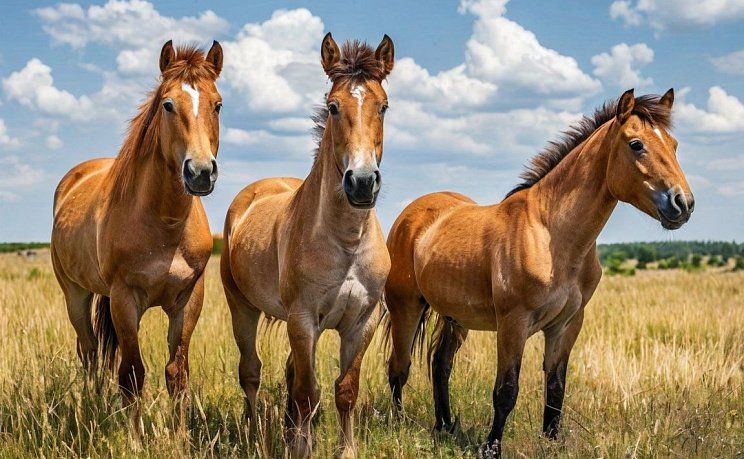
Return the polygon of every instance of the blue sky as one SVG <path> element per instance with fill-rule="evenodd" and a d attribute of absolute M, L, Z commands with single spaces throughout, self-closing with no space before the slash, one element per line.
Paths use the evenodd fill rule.
<path fill-rule="evenodd" d="M 225 212 L 236 192 L 255 179 L 278 175 L 306 176 L 312 159 L 309 113 L 329 87 L 317 56 L 322 36 L 330 30 L 338 41 L 357 37 L 376 45 L 386 32 L 395 41 L 397 64 L 386 85 L 391 106 L 386 122 L 383 188 L 377 210 L 385 230 L 409 201 L 428 192 L 447 189 L 462 192 L 482 203 L 496 202 L 516 183 L 522 164 L 580 115 L 633 86 L 638 94 L 676 89 L 675 119 L 679 158 L 696 195 L 696 211 L 687 227 L 672 233 L 628 205 L 620 205 L 600 237 L 601 241 L 706 239 L 744 239 L 744 11 L 744 0 L 510 1 L 428 2 L 426 9 L 418 2 L 245 2 L 231 1 L 149 2 L 136 0 L 70 3 L 5 1 L 0 4 L 0 33 L 5 45 L 0 51 L 0 241 L 49 240 L 54 186 L 67 170 L 87 158 L 115 155 L 134 109 L 157 79 L 157 55 L 164 41 L 209 43 L 219 39 L 225 50 L 225 69 L 218 85 L 224 97 L 219 178 L 216 191 L 204 200 L 214 231 L 220 231 Z"/>

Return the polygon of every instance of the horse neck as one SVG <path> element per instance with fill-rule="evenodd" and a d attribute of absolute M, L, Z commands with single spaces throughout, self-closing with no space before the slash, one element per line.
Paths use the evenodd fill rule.
<path fill-rule="evenodd" d="M 124 187 L 112 191 L 120 197 L 118 204 L 129 212 L 142 217 L 154 217 L 168 227 L 177 227 L 186 222 L 195 198 L 184 191 L 180 170 L 166 160 L 161 148 L 158 144 L 149 151 L 142 151 L 135 154 L 136 160 L 128 166 L 136 168 L 132 179 L 127 181 L 114 181 L 114 187 Z"/>
<path fill-rule="evenodd" d="M 585 141 L 570 153 L 547 175 L 533 186 L 529 191 L 537 205 L 540 221 L 544 222 L 550 234 L 552 252 L 558 256 L 573 260 L 580 259 L 595 245 L 598 236 L 605 225 L 616 205 L 617 201 L 610 192 L 606 182 L 607 166 L 611 147 L 609 140 L 613 127 L 613 122 L 609 122 L 599 128 Z"/>
<path fill-rule="evenodd" d="M 375 218 L 374 209 L 366 210 L 354 209 L 348 202 L 340 188 L 342 173 L 335 161 L 330 141 L 326 141 L 325 135 L 319 146 L 317 157 L 309 174 L 298 192 L 296 201 L 299 212 L 309 212 L 312 225 L 305 224 L 304 228 L 318 234 L 331 235 L 341 243 L 356 244 L 361 240 L 370 226 L 374 224 Z"/>

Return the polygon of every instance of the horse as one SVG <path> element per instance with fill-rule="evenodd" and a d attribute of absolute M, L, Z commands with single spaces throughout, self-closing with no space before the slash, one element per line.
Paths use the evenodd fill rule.
<path fill-rule="evenodd" d="M 448 385 L 455 355 L 471 330 L 497 331 L 497 376 L 493 393 L 494 418 L 487 440 L 480 450 L 485 457 L 499 457 L 505 421 L 516 403 L 521 360 L 526 339 L 538 331 L 544 332 L 545 344 L 543 368 L 545 377 L 544 435 L 552 439 L 558 436 L 569 356 L 583 323 L 584 309 L 603 275 L 596 253 L 596 239 L 619 201 L 628 203 L 660 222 L 663 229 L 677 229 L 687 222 L 694 208 L 694 199 L 676 156 L 677 140 L 669 133 L 674 95 L 672 88 L 662 96 L 646 95 L 636 98 L 632 89 L 583 118 L 531 160 L 519 184 L 497 205 L 481 206 L 462 194 L 441 191 L 420 197 L 405 208 L 394 223 L 387 240 L 392 266 L 385 290 L 392 350 L 388 363 L 388 377 L 395 407 L 402 407 L 402 389 L 407 381 L 413 348 L 433 310 L 438 319 L 427 352 L 433 384 L 436 431 L 451 431 L 457 427 L 451 417 Z"/>
<path fill-rule="evenodd" d="M 165 370 L 167 389 L 174 398 L 186 399 L 189 369 L 188 354 L 190 340 L 202 308 L 204 292 L 204 270 L 211 253 L 212 241 L 209 225 L 200 197 L 211 193 L 218 175 L 216 159 L 219 143 L 219 112 L 223 101 L 214 83 L 222 69 L 223 51 L 216 40 L 207 54 L 193 47 L 174 47 L 170 40 L 162 47 L 159 61 L 160 81 L 130 123 L 126 137 L 117 157 L 88 160 L 74 167 L 62 178 L 55 192 L 51 252 L 55 275 L 64 293 L 68 314 L 77 336 L 77 352 L 85 368 L 94 370 L 100 362 L 97 355 L 103 354 L 103 363 L 113 371 L 119 354 L 118 384 L 127 404 L 135 401 L 143 386 L 145 371 L 140 353 L 138 334 L 140 319 L 149 307 L 160 305 L 169 318 L 168 340 L 170 355 Z M 95 305 L 95 321 L 91 312 Z"/>
<path fill-rule="evenodd" d="M 317 150 L 311 170 L 305 180 L 283 177 L 260 180 L 245 187 L 232 202 L 225 219 L 221 275 L 232 318 L 234 336 L 240 352 L 239 380 L 245 395 L 247 418 L 254 419 L 262 365 L 256 350 L 256 333 L 261 315 L 286 322 L 291 351 L 287 360 L 286 377 L 288 396 L 285 417 L 285 433 L 291 457 L 308 457 L 312 454 L 311 420 L 319 402 L 319 392 L 314 363 L 317 339 L 325 329 L 335 329 L 340 335 L 340 375 L 335 382 L 335 401 L 340 424 L 339 445 L 343 456 L 354 456 L 353 413 L 359 391 L 359 374 L 363 356 L 379 321 L 379 305 L 390 264 L 383 234 L 374 209 L 381 184 L 380 162 L 383 154 L 383 119 L 388 106 L 387 95 L 381 84 L 394 67 L 394 46 L 387 34 L 375 50 L 360 41 L 346 42 L 341 51 L 329 32 L 321 43 L 321 64 L 332 84 L 325 103 L 314 115 Z"/>

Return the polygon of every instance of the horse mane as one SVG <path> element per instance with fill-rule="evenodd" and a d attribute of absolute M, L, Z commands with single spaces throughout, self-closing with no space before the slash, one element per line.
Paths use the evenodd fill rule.
<path fill-rule="evenodd" d="M 329 71 L 329 78 L 335 84 L 352 84 L 372 79 L 382 81 L 385 77 L 384 69 L 376 58 L 374 50 L 365 42 L 354 40 L 345 42 L 341 48 L 341 57 L 337 65 Z M 313 158 L 317 159 L 321 141 L 324 134 L 329 113 L 327 106 L 323 103 L 316 106 L 311 118 L 314 124 L 312 130 L 313 138 L 317 142 Z"/>
<path fill-rule="evenodd" d="M 504 197 L 507 198 L 517 192 L 531 187 L 551 171 L 572 151 L 587 139 L 595 131 L 605 123 L 613 119 L 616 115 L 619 99 L 606 102 L 596 109 L 591 117 L 584 115 L 576 124 L 572 125 L 556 140 L 550 141 L 546 147 L 531 159 L 520 176 L 521 182 Z M 637 115 L 641 120 L 666 129 L 670 128 L 672 123 L 671 112 L 667 107 L 659 103 L 660 95 L 644 95 L 635 98 L 632 114 Z"/>
<path fill-rule="evenodd" d="M 206 62 L 204 53 L 195 46 L 190 45 L 177 48 L 175 59 L 160 76 L 160 84 L 148 94 L 147 98 L 138 108 L 138 112 L 131 120 L 122 145 L 117 156 L 114 160 L 110 173 L 114 186 L 114 195 L 121 198 L 124 192 L 129 188 L 137 172 L 137 161 L 152 154 L 159 148 L 160 107 L 162 96 L 170 83 L 175 82 L 185 82 L 192 85 L 203 79 L 216 79 L 217 75 L 213 67 Z"/>

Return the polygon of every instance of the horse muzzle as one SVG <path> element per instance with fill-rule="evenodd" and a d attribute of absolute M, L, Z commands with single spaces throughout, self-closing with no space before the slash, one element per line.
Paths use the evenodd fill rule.
<path fill-rule="evenodd" d="M 183 176 L 185 189 L 190 194 L 196 196 L 205 196 L 210 194 L 213 190 L 218 174 L 217 162 L 213 159 L 207 163 L 197 163 L 191 159 L 187 159 L 183 165 Z"/>
<path fill-rule="evenodd" d="M 355 208 L 360 209 L 369 209 L 374 208 L 381 185 L 381 175 L 378 169 L 367 171 L 355 171 L 350 169 L 345 172 L 342 182 L 343 188 L 350 205 Z"/>
<path fill-rule="evenodd" d="M 658 193 L 655 198 L 657 209 L 657 216 L 664 229 L 674 230 L 679 228 L 689 221 L 691 215 L 694 210 L 695 204 L 694 196 L 690 193 L 686 193 L 678 186 L 669 189 L 665 192 Z"/>

